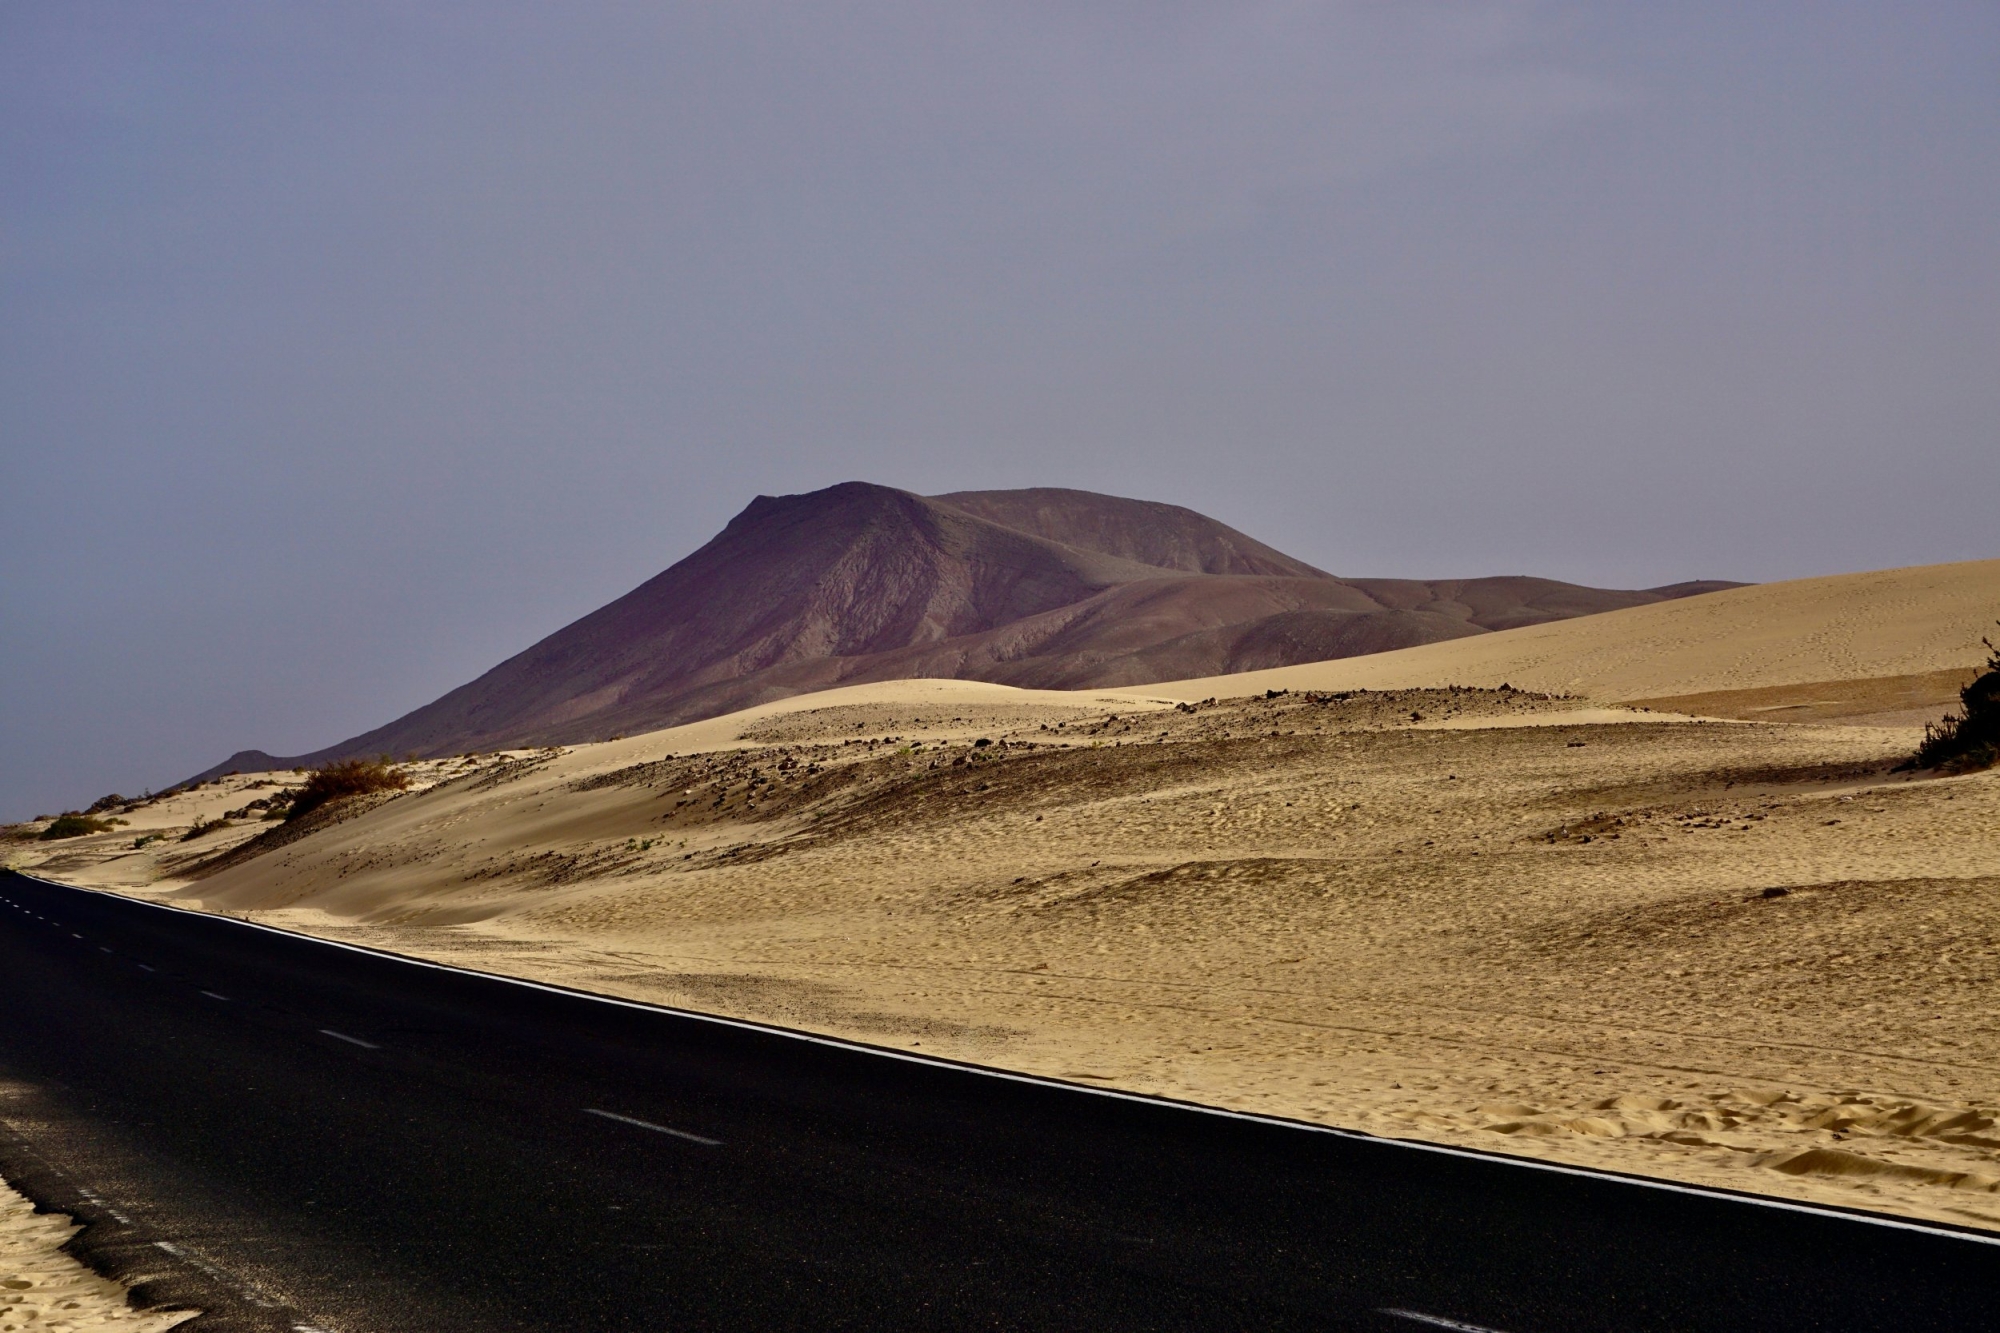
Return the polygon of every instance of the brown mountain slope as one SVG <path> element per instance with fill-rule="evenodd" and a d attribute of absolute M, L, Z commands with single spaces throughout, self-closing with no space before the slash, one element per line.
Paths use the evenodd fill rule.
<path fill-rule="evenodd" d="M 1428 581 L 1379 579 L 1357 579 L 1349 582 L 1386 608 L 1457 620 L 1483 631 L 1498 631 L 1705 593 L 1741 585 L 1723 581 L 1692 581 L 1649 590 L 1642 593 L 1591 588 L 1525 576 L 1504 576 L 1480 579 Z"/>
<path fill-rule="evenodd" d="M 1151 566 L 1183 572 L 1222 575 L 1269 575 L 1322 578 L 1331 576 L 1194 511 L 1164 503 L 1126 499 L 1061 488 L 1030 488 L 1010 491 L 957 492 L 935 497 L 937 501 L 997 524 L 1076 547 L 1113 554 Z"/>
<path fill-rule="evenodd" d="M 757 498 L 704 547 L 630 593 L 566 627 L 469 683 L 383 727 L 295 760 L 244 750 L 211 773 L 381 753 L 431 755 L 629 735 L 846 682 L 945 676 L 1053 688 L 1130 685 L 1364 654 L 1665 599 L 1722 585 L 1685 585 L 1649 591 L 1606 591 L 1524 577 L 1442 581 L 1339 580 L 1186 508 L 1072 491 L 969 492 L 930 498 L 867 483 L 847 483 L 804 495 Z"/>

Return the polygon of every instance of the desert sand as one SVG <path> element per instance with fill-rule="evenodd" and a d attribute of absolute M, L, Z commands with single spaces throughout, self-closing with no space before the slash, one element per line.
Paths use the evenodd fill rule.
<path fill-rule="evenodd" d="M 1741 587 L 1683 599 L 1360 657 L 1146 687 L 1160 697 L 1183 699 L 1275 689 L 1397 689 L 1452 683 L 1493 687 L 1507 682 L 1524 689 L 1583 695 L 1601 701 L 1674 700 L 1690 695 L 1927 676 L 1970 668 L 1983 659 L 1980 640 L 2000 617 L 2000 559 L 1889 570 Z M 1930 717 L 1956 690 L 1932 690 L 1916 704 Z"/>
<path fill-rule="evenodd" d="M 144 1312 L 130 1308 L 125 1287 L 94 1273 L 61 1250 L 78 1228 L 62 1214 L 37 1214 L 27 1199 L 0 1183 L 0 1330 L 18 1330 L 22 1333 L 92 1333 L 104 1329 L 144 1333 L 160 1333 L 195 1317 L 196 1311 Z"/>
<path fill-rule="evenodd" d="M 1978 640 L 2000 610 L 2000 561 L 1742 589 L 1349 661 L 1123 691 L 1035 692 L 957 681 L 887 682 L 828 692 L 618 742 L 427 761 L 409 793 L 360 799 L 323 829 L 217 867 L 216 855 L 275 826 L 249 821 L 182 844 L 176 833 L 296 774 L 238 775 L 131 812 L 129 828 L 65 843 L 11 843 L 13 861 L 45 874 L 463 965 L 851 1037 L 866 1042 L 1366 1131 L 2000 1229 L 2000 772 L 1950 777 L 1892 772 L 1919 736 L 1904 716 L 1984 659 Z"/>

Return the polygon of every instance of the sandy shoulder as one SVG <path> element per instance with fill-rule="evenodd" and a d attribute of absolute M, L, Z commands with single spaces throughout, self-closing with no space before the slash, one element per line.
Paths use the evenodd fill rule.
<path fill-rule="evenodd" d="M 25 1333 L 78 1333 L 106 1329 L 129 1330 L 133 1333 L 161 1333 L 197 1316 L 195 1311 L 149 1312 L 131 1309 L 126 1288 L 89 1270 L 61 1249 L 80 1228 L 64 1214 L 37 1214 L 28 1200 L 0 1182 L 0 1328 L 18 1329 Z"/>

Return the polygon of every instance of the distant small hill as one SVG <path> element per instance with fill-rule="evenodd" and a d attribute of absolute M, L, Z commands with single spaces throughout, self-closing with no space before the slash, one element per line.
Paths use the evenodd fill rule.
<path fill-rule="evenodd" d="M 1182 506 L 1049 488 L 925 496 L 856 481 L 803 495 L 757 498 L 707 544 L 656 577 L 435 701 L 372 731 L 308 755 L 281 758 L 246 750 L 201 776 L 386 753 L 430 755 L 607 738 L 713 716 L 789 695 L 869 680 L 941 676 L 1056 689 L 1132 685 L 1373 653 L 1675 598 L 1737 584 L 1692 583 L 1642 591 L 1606 591 L 1523 576 L 1441 581 L 1339 579 Z"/>

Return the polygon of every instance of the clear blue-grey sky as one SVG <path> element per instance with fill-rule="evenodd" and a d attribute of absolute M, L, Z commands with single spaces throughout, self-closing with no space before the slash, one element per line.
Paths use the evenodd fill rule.
<path fill-rule="evenodd" d="M 913 490 L 1063 484 L 1189 504 L 1336 573 L 1429 576 L 1531 572 L 1602 585 L 1787 576 L 2000 555 L 2000 7 L 1979 3 L 754 3 L 17 3 L 0 14 L 0 818 L 173 781 L 246 745 L 299 753 L 373 726 L 452 687 L 693 550 L 750 498 L 861 477 Z"/>

